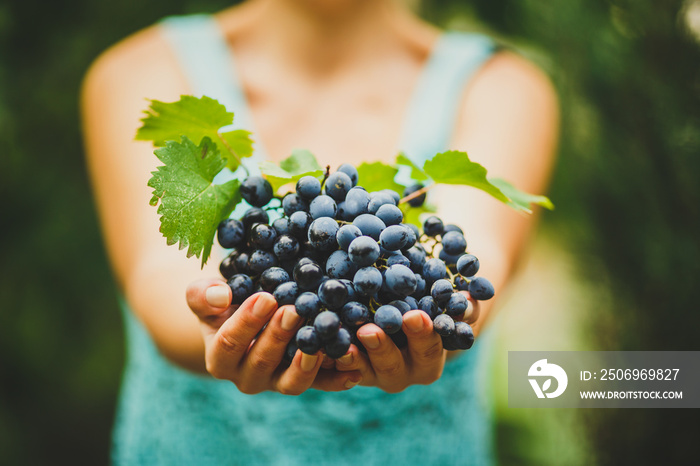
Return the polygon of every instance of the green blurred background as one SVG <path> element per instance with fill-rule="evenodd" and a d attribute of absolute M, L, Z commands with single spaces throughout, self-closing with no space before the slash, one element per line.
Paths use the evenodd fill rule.
<path fill-rule="evenodd" d="M 493 332 L 498 336 L 493 369 L 499 457 L 503 464 L 679 464 L 697 460 L 698 416 L 696 410 L 508 410 L 505 395 L 505 349 L 699 350 L 700 315 L 696 295 L 700 263 L 700 0 L 468 0 L 425 0 L 417 7 L 426 18 L 444 27 L 488 31 L 547 70 L 559 90 L 563 113 L 560 157 L 550 194 L 559 208 L 546 216 L 516 283 L 507 294 Z M 122 328 L 113 285 L 101 242 L 84 166 L 77 104 L 80 80 L 92 60 L 109 45 L 167 15 L 216 11 L 232 3 L 220 0 L 124 0 L 120 2 L 11 0 L 0 4 L 0 239 L 0 430 L 0 464 L 107 463 L 109 438 L 123 357 Z"/>

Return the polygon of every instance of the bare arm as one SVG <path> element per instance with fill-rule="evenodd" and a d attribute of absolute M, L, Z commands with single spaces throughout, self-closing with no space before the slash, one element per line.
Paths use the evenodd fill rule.
<path fill-rule="evenodd" d="M 521 189 L 539 194 L 545 190 L 553 161 L 558 131 L 558 108 L 555 94 L 549 82 L 540 71 L 521 58 L 503 53 L 490 61 L 480 72 L 464 95 L 463 106 L 451 148 L 468 151 L 473 160 L 483 163 L 492 175 L 505 178 Z M 432 201 L 438 205 L 438 212 L 446 223 L 454 223 L 462 227 L 469 242 L 469 251 L 479 257 L 481 265 L 480 275 L 490 279 L 499 293 L 505 286 L 534 223 L 533 218 L 519 215 L 503 204 L 472 188 L 446 186 L 434 189 Z M 381 330 L 370 323 L 357 331 L 367 350 L 366 356 L 353 346 L 350 357 L 341 359 L 336 366 L 341 370 L 359 370 L 363 377 L 363 384 L 376 385 L 390 392 L 400 391 L 410 385 L 431 383 L 440 377 L 447 356 L 440 339 L 433 331 L 430 319 L 420 311 L 411 311 L 404 316 L 403 328 L 408 340 L 408 349 L 401 352 Z M 493 300 L 476 303 L 471 301 L 466 320 L 472 324 L 475 334 L 481 330 L 491 311 Z M 366 338 L 373 334 L 374 348 L 368 346 Z"/>

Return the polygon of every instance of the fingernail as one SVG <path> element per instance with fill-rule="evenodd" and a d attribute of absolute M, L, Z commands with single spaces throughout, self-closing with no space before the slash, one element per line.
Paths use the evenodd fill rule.
<path fill-rule="evenodd" d="M 226 285 L 215 285 L 206 289 L 205 296 L 207 303 L 211 306 L 217 308 L 225 308 L 230 304 L 229 299 L 229 287 Z"/>
<path fill-rule="evenodd" d="M 253 307 L 252 313 L 257 317 L 263 319 L 268 317 L 270 313 L 275 309 L 270 304 L 270 303 L 264 294 L 261 294 L 256 301 Z"/>
<path fill-rule="evenodd" d="M 424 329 L 424 322 L 421 315 L 416 312 L 411 315 L 406 317 L 404 321 L 407 327 L 411 332 L 418 333 Z"/>
<path fill-rule="evenodd" d="M 338 363 L 339 362 L 344 365 L 348 365 L 352 364 L 353 360 L 353 356 L 352 353 L 349 353 L 345 355 L 338 359 Z"/>
<path fill-rule="evenodd" d="M 281 328 L 286 331 L 292 331 L 297 325 L 300 319 L 298 315 L 294 310 L 294 309 L 290 307 L 286 307 L 283 312 L 281 323 Z"/>
<path fill-rule="evenodd" d="M 315 367 L 317 363 L 318 359 L 318 355 L 309 355 L 305 353 L 302 353 L 301 361 L 300 363 L 302 371 L 308 372 L 312 371 Z"/>
<path fill-rule="evenodd" d="M 345 388 L 349 389 L 354 387 L 360 383 L 362 379 L 360 378 L 359 380 L 355 381 L 353 381 L 349 379 L 344 383 Z"/>
<path fill-rule="evenodd" d="M 470 300 L 466 301 L 468 302 L 467 308 L 463 315 L 462 319 L 466 321 L 468 319 L 472 316 L 474 310 L 474 306 L 472 302 Z"/>
<path fill-rule="evenodd" d="M 365 347 L 369 349 L 376 349 L 379 347 L 380 343 L 378 335 L 375 333 L 366 334 L 357 335 Z"/>

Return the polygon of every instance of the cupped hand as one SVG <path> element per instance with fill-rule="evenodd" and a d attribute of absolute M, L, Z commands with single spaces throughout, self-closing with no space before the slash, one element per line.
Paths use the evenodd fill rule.
<path fill-rule="evenodd" d="M 289 365 L 282 361 L 289 341 L 294 337 L 302 322 L 292 306 L 278 307 L 273 295 L 262 292 L 254 294 L 239 306 L 231 304 L 232 294 L 228 285 L 222 280 L 211 279 L 195 281 L 187 288 L 187 303 L 199 320 L 205 347 L 205 360 L 207 370 L 214 378 L 231 380 L 242 393 L 253 394 L 271 390 L 285 394 L 298 395 L 310 388 L 328 391 L 342 391 L 357 385 L 361 379 L 360 372 L 351 370 L 341 372 L 321 368 L 323 360 L 322 354 L 308 355 L 298 351 Z"/>
<path fill-rule="evenodd" d="M 407 346 L 400 350 L 385 332 L 375 324 L 367 324 L 358 329 L 357 336 L 367 353 L 362 353 L 356 345 L 352 345 L 348 353 L 335 362 L 338 371 L 359 371 L 362 375 L 362 385 L 376 386 L 390 393 L 397 393 L 412 385 L 433 383 L 441 376 L 448 353 L 443 347 L 441 338 L 433 329 L 433 324 L 428 314 L 420 310 L 411 310 L 404 315 L 402 328 L 407 338 Z M 478 301 L 472 300 L 466 292 L 469 300 L 468 309 L 460 319 L 470 324 L 476 321 L 480 311 Z"/>

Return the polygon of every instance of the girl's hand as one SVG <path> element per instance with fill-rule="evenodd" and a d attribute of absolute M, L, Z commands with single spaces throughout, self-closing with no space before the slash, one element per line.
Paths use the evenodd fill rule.
<path fill-rule="evenodd" d="M 363 353 L 353 344 L 348 353 L 335 362 L 338 371 L 354 371 L 359 370 L 362 375 L 362 385 L 376 386 L 390 393 L 401 392 L 410 385 L 419 384 L 427 385 L 434 382 L 441 376 L 448 352 L 443 349 L 441 337 L 433 331 L 432 321 L 426 312 L 418 310 L 411 310 L 404 315 L 402 328 L 407 337 L 408 343 L 406 348 L 400 350 L 385 332 L 374 324 L 366 324 L 357 331 L 357 336 L 367 351 L 367 355 Z M 478 301 L 471 299 L 468 295 L 470 305 L 462 318 L 468 323 L 475 323 L 480 311 Z"/>
<path fill-rule="evenodd" d="M 251 394 L 269 390 L 297 396 L 311 387 L 327 391 L 339 391 L 351 388 L 362 380 L 359 371 L 342 372 L 321 369 L 323 354 L 305 355 L 298 350 L 290 366 L 282 361 L 288 342 L 294 337 L 302 322 L 292 306 L 277 307 L 276 300 L 268 293 L 256 293 L 239 306 L 231 304 L 232 294 L 228 285 L 222 280 L 211 279 L 195 281 L 187 288 L 187 303 L 199 319 L 205 346 L 206 369 L 214 378 L 231 380 L 242 393 Z"/>

